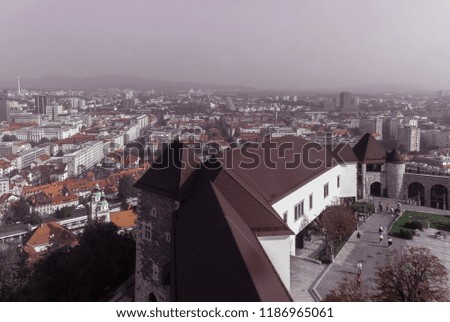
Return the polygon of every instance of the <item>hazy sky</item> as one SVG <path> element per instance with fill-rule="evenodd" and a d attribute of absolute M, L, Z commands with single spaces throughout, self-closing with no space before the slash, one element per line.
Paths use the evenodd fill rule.
<path fill-rule="evenodd" d="M 275 0 L 271 1 L 259 0 L 159 0 L 0 0 L 0 78 L 23 77 L 38 77 L 52 75 L 77 76 L 93 76 L 105 74 L 130 74 L 177 81 L 214 82 L 221 84 L 241 84 L 264 88 L 285 88 L 308 89 L 372 83 L 417 84 L 438 88 L 450 88 L 450 0 Z"/>

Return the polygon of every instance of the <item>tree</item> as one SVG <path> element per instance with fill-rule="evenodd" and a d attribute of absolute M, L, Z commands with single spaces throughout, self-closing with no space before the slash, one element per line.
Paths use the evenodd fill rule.
<path fill-rule="evenodd" d="M 360 286 L 357 285 L 356 278 L 352 276 L 348 276 L 340 283 L 339 283 L 337 287 L 330 291 L 330 292 L 324 299 L 325 302 L 368 302 L 372 300 L 371 290 L 363 281 Z"/>
<path fill-rule="evenodd" d="M 29 224 L 36 225 L 42 223 L 42 219 L 39 214 L 33 211 L 31 214 L 29 222 L 31 223 Z"/>
<path fill-rule="evenodd" d="M 24 258 L 20 254 L 17 248 L 9 247 L 5 249 L 0 248 L 0 301 L 16 301 L 20 300 L 20 294 L 24 285 L 26 273 L 24 273 L 25 267 L 24 262 Z"/>
<path fill-rule="evenodd" d="M 351 206 L 352 210 L 355 212 L 357 212 L 367 214 L 371 214 L 374 212 L 375 208 L 373 204 L 366 202 L 354 202 Z"/>
<path fill-rule="evenodd" d="M 16 141 L 19 139 L 14 135 L 10 135 L 6 134 L 2 137 L 2 141 L 5 142 L 9 142 Z"/>
<path fill-rule="evenodd" d="M 131 234 L 118 234 L 118 229 L 113 223 L 97 223 L 99 224 L 88 225 L 79 240 L 79 245 L 72 248 L 66 247 L 53 250 L 35 264 L 33 271 L 26 289 L 28 296 L 27 300 L 36 301 L 98 301 L 103 299 L 134 273 L 135 265 L 135 242 Z"/>
<path fill-rule="evenodd" d="M 30 205 L 26 200 L 25 198 L 21 197 L 17 202 L 11 205 L 12 214 L 12 218 L 8 221 L 13 222 L 17 222 L 19 221 L 25 223 L 29 219 L 30 213 Z"/>
<path fill-rule="evenodd" d="M 125 200 L 132 197 L 137 197 L 137 189 L 133 187 L 134 182 L 135 184 L 135 179 L 130 175 L 123 175 L 120 179 L 118 185 L 118 189 L 119 197 L 123 200 Z"/>
<path fill-rule="evenodd" d="M 375 278 L 377 294 L 375 298 L 378 301 L 419 302 L 438 301 L 448 301 L 449 290 L 448 289 L 448 273 L 446 268 L 441 262 L 428 248 L 413 247 L 409 247 L 402 250 L 393 250 L 387 257 L 385 261 L 377 266 L 375 273 Z"/>
<path fill-rule="evenodd" d="M 54 214 L 55 217 L 59 219 L 69 218 L 70 217 L 74 214 L 75 210 L 75 206 L 67 206 L 56 210 Z"/>
<path fill-rule="evenodd" d="M 354 231 L 357 223 L 357 220 L 352 209 L 350 207 L 342 205 L 333 205 L 328 207 L 319 215 L 318 222 L 318 227 L 322 232 L 325 235 L 325 239 L 327 243 L 330 241 L 336 242 L 340 242 L 349 238 Z"/>

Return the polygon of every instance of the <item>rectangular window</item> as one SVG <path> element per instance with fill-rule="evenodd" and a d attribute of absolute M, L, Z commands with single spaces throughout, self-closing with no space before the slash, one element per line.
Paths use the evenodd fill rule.
<path fill-rule="evenodd" d="M 288 220 L 288 212 L 284 212 L 286 213 L 283 213 L 283 220 L 286 224 Z"/>
<path fill-rule="evenodd" d="M 300 216 L 304 215 L 304 200 L 303 200 L 294 207 L 295 219 L 296 220 L 300 218 Z"/>
<path fill-rule="evenodd" d="M 341 187 L 340 186 L 340 175 L 338 175 L 337 178 L 337 188 Z"/>
<path fill-rule="evenodd" d="M 144 232 L 143 236 L 145 240 L 151 241 L 151 226 L 146 224 L 143 224 L 143 232 Z"/>
<path fill-rule="evenodd" d="M 324 186 L 324 198 L 327 198 L 329 194 L 329 183 L 326 183 Z"/>
<path fill-rule="evenodd" d="M 312 209 L 313 207 L 313 194 L 310 194 L 309 197 L 309 209 Z"/>

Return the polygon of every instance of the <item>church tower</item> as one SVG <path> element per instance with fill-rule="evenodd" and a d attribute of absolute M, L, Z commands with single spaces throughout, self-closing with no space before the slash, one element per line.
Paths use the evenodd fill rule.
<path fill-rule="evenodd" d="M 110 214 L 108 202 L 106 201 L 104 192 L 100 190 L 98 183 L 91 193 L 90 206 L 89 220 L 97 222 L 110 222 Z"/>

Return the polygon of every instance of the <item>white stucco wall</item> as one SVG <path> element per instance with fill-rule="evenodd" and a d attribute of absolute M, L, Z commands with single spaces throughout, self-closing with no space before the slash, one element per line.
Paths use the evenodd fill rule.
<path fill-rule="evenodd" d="M 330 169 L 321 175 L 275 203 L 271 205 L 277 213 L 283 218 L 283 214 L 287 211 L 287 224 L 296 235 L 319 215 L 327 206 L 332 204 L 337 198 L 346 197 L 352 197 L 356 196 L 356 164 L 349 164 L 345 167 L 338 165 Z M 295 220 L 295 214 L 294 207 L 303 200 L 304 202 L 304 215 Z M 291 236 L 290 248 L 293 255 L 295 252 L 295 236 Z M 324 187 L 328 182 L 329 192 L 328 196 L 324 199 Z M 310 210 L 309 198 L 309 194 L 313 194 L 313 205 Z M 337 187 L 337 177 L 340 176 L 340 188 Z"/>
<path fill-rule="evenodd" d="M 267 237 L 257 237 L 272 263 L 287 289 L 290 290 L 290 236 L 269 236 Z"/>
<path fill-rule="evenodd" d="M 340 197 L 356 197 L 357 191 L 357 163 L 349 163 L 344 166 L 341 166 L 340 185 Z"/>

